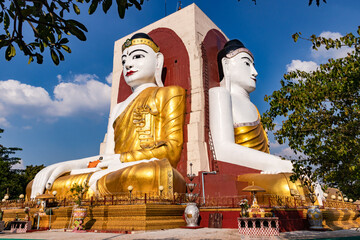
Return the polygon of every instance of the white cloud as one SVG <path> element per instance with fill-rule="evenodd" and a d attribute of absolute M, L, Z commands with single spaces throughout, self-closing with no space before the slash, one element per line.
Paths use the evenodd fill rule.
<path fill-rule="evenodd" d="M 280 153 L 279 154 L 280 156 L 289 157 L 295 157 L 296 155 L 293 150 L 289 147 L 282 149 Z"/>
<path fill-rule="evenodd" d="M 336 59 L 345 57 L 350 52 L 354 50 L 354 48 L 350 48 L 346 46 L 344 46 L 339 49 L 332 49 L 326 50 L 325 46 L 320 46 L 317 51 L 311 48 L 311 52 L 310 57 L 311 57 L 313 61 L 292 60 L 291 63 L 286 65 L 287 71 L 287 72 L 294 71 L 297 69 L 302 71 L 309 72 L 316 70 L 319 66 L 320 63 L 325 63 L 328 59 L 332 58 Z M 325 31 L 318 35 L 325 38 L 338 39 L 343 36 L 340 33 L 336 32 L 332 32 Z"/>
<path fill-rule="evenodd" d="M 106 77 L 106 81 L 110 84 L 112 83 L 113 72 L 112 74 L 112 72 Z"/>
<path fill-rule="evenodd" d="M 343 36 L 338 32 L 334 32 L 324 31 L 326 32 L 322 32 L 320 35 L 320 37 L 335 39 L 339 39 Z"/>
<path fill-rule="evenodd" d="M 14 105 L 47 105 L 51 100 L 46 90 L 40 87 L 36 87 L 29 85 L 20 83 L 19 81 L 13 80 L 9 80 L 5 81 L 0 81 L 0 92 L 2 93 L 0 96 L 0 101 L 3 103 L 8 103 Z"/>
<path fill-rule="evenodd" d="M 111 89 L 108 85 L 95 80 L 88 80 L 80 84 L 76 83 L 61 83 L 55 87 L 54 92 L 55 99 L 53 102 L 52 106 L 48 109 L 48 113 L 53 116 L 67 116 L 73 114 L 77 112 L 97 112 L 103 115 L 108 111 L 108 107 L 110 103 L 110 93 Z"/>
<path fill-rule="evenodd" d="M 32 85 L 23 84 L 18 81 L 10 79 L 6 81 L 0 81 L 0 106 L 2 118 L 3 117 L 14 114 L 20 115 L 24 117 L 31 115 L 35 113 L 42 113 L 47 106 L 51 105 L 52 101 L 48 93 L 44 88 L 31 86 Z"/>
<path fill-rule="evenodd" d="M 280 156 L 285 158 L 286 159 L 296 159 L 300 156 L 304 156 L 301 154 L 295 154 L 293 150 L 289 147 L 285 147 L 287 148 L 284 148 L 279 151 L 274 153 L 274 155 Z"/>
<path fill-rule="evenodd" d="M 270 149 L 278 148 L 282 146 L 283 145 L 281 145 L 277 142 L 270 142 L 269 146 L 270 144 Z"/>
<path fill-rule="evenodd" d="M 22 159 L 21 158 L 20 162 L 12 166 L 12 169 L 19 169 L 23 170 L 27 168 L 25 167 Z"/>
<path fill-rule="evenodd" d="M 10 123 L 8 122 L 6 118 L 2 117 L 0 117 L 0 127 L 9 127 L 10 125 Z"/>
<path fill-rule="evenodd" d="M 63 75 L 58 74 L 60 75 L 57 75 L 58 82 L 62 82 L 63 81 L 62 76 Z"/>
<path fill-rule="evenodd" d="M 292 61 L 290 64 L 286 65 L 287 71 L 288 72 L 298 70 L 296 69 L 307 72 L 315 71 L 319 66 L 318 64 L 312 61 L 306 61 L 296 60 L 292 60 Z"/>
<path fill-rule="evenodd" d="M 98 76 L 95 74 L 78 74 L 74 76 L 74 80 L 72 81 L 80 83 L 85 83 L 91 80 L 95 80 L 94 79 L 98 80 Z"/>
<path fill-rule="evenodd" d="M 328 60 L 326 59 L 332 58 L 336 59 L 345 57 L 350 52 L 354 50 L 354 48 L 351 48 L 347 46 L 344 46 L 339 49 L 332 49 L 326 50 L 325 46 L 321 46 L 318 50 L 311 49 L 311 56 L 316 60 L 320 62 L 324 62 Z M 340 33 L 336 32 L 321 32 L 320 37 L 335 39 L 339 39 L 343 36 Z"/>
<path fill-rule="evenodd" d="M 99 81 L 97 75 L 85 74 L 80 74 L 74 76 L 71 82 L 60 82 L 54 89 L 52 99 L 49 93 L 43 88 L 20 83 L 19 81 L 15 80 L 0 81 L 0 123 L 6 123 L 5 117 L 11 115 L 19 115 L 25 118 L 33 117 L 37 118 L 48 117 L 64 117 L 83 113 L 87 113 L 103 115 L 108 112 L 110 103 L 111 87 L 108 85 Z M 61 75 L 57 75 L 57 79 L 63 81 Z"/>

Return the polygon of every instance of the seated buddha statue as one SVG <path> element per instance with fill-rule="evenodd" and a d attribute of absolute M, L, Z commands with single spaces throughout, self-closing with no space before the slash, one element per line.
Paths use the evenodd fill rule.
<path fill-rule="evenodd" d="M 251 101 L 249 96 L 256 88 L 256 78 L 258 74 L 254 66 L 254 58 L 252 53 L 238 40 L 231 40 L 226 43 L 223 49 L 219 51 L 217 58 L 218 64 L 220 83 L 220 87 L 214 87 L 209 90 L 210 123 L 210 128 L 214 144 L 215 152 L 218 160 L 221 161 L 262 171 L 264 173 L 292 172 L 292 165 L 290 161 L 284 160 L 277 156 L 269 154 L 268 137 L 261 124 L 259 111 Z"/>
<path fill-rule="evenodd" d="M 163 196 L 176 192 L 181 193 L 186 191 L 185 181 L 176 168 L 182 150 L 183 140 L 183 131 L 185 115 L 185 90 L 177 86 L 164 87 L 161 78 L 164 58 L 157 45 L 147 34 L 137 33 L 122 45 L 122 57 L 123 73 L 125 81 L 132 89 L 132 94 L 124 101 L 117 104 L 113 109 L 110 116 L 108 127 L 107 138 L 104 155 L 58 163 L 49 166 L 38 172 L 31 186 L 31 198 L 35 197 L 37 193 L 42 193 L 46 189 L 57 192 L 57 196 L 67 196 L 70 188 L 74 183 L 81 184 L 87 182 L 90 188 L 87 196 L 115 194 L 128 191 L 129 186 L 133 186 L 133 192 L 158 192 L 161 185 L 163 189 L 162 192 Z"/>

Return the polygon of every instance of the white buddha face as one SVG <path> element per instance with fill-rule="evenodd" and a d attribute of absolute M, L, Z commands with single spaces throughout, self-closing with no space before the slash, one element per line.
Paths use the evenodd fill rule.
<path fill-rule="evenodd" d="M 223 64 L 224 70 L 225 80 L 229 81 L 231 85 L 231 89 L 237 89 L 233 87 L 239 87 L 243 89 L 249 93 L 253 92 L 256 88 L 256 78 L 258 74 L 254 66 L 254 61 L 252 57 L 246 52 L 240 52 L 235 56 L 231 58 L 223 58 Z"/>
<path fill-rule="evenodd" d="M 141 85 L 145 83 L 155 83 L 155 75 L 158 63 L 158 53 L 155 53 L 149 46 L 145 45 L 136 45 L 126 48 L 123 53 L 122 56 L 123 73 L 125 81 L 130 87 L 134 88 Z"/>

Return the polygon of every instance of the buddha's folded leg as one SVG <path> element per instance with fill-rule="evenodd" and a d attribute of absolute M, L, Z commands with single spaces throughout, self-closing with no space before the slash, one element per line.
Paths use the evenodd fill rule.
<path fill-rule="evenodd" d="M 97 183 L 98 194 L 102 196 L 107 195 L 114 195 L 118 193 L 123 193 L 128 192 L 128 186 L 133 186 L 133 193 L 139 192 L 146 193 L 159 193 L 159 186 L 163 186 L 163 191 L 162 193 L 164 197 L 169 196 L 176 192 L 179 193 L 186 193 L 186 186 L 185 181 L 181 174 L 175 169 L 172 167 L 167 159 L 160 160 L 156 160 L 147 162 L 144 162 L 115 171 L 108 174 L 99 179 Z M 83 173 L 85 174 L 69 175 L 62 176 L 55 180 L 50 193 L 56 190 L 58 198 L 71 197 L 70 187 L 75 183 L 82 186 L 86 182 L 88 182 L 93 173 Z M 30 196 L 32 183 L 31 181 L 26 188 L 27 196 Z M 95 194 L 90 188 L 84 197 L 89 198 Z"/>
<path fill-rule="evenodd" d="M 166 158 L 161 160 L 156 160 L 138 164 L 112 172 L 104 176 L 98 180 L 97 185 L 98 193 L 101 195 L 110 195 L 128 192 L 128 187 L 132 185 L 134 193 L 138 192 L 145 193 L 159 193 L 159 186 L 163 186 L 162 196 L 170 196 L 174 193 L 186 193 L 186 188 L 185 181 L 181 174 L 175 169 L 174 169 Z"/>
<path fill-rule="evenodd" d="M 71 186 L 75 183 L 79 185 L 83 185 L 88 180 L 92 174 L 93 173 L 85 173 L 87 174 L 67 175 L 69 174 L 60 177 L 55 180 L 52 186 L 52 188 L 48 191 L 47 189 L 45 192 L 53 193 L 55 191 L 57 192 L 56 197 L 61 198 L 69 197 L 72 195 L 70 191 Z M 26 200 L 29 201 L 30 199 L 32 188 L 33 180 L 27 185 L 26 190 Z M 96 194 L 91 190 L 90 188 L 86 194 L 85 193 L 85 198 L 88 198 Z"/>
<path fill-rule="evenodd" d="M 82 186 L 86 182 L 88 183 L 89 179 L 93 173 L 84 173 L 82 174 L 70 175 L 66 175 L 58 178 L 55 180 L 51 189 L 50 192 L 51 194 L 54 190 L 55 191 L 57 192 L 56 196 L 62 198 L 67 197 L 71 197 L 72 193 L 71 194 L 70 189 L 75 183 Z M 88 198 L 95 195 L 95 194 L 90 188 L 86 193 L 84 197 L 84 198 Z"/>

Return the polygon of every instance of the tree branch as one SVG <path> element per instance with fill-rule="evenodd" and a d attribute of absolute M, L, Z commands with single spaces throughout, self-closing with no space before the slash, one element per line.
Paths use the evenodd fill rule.
<path fill-rule="evenodd" d="M 34 23 L 40 24 L 51 27 L 56 28 L 58 28 L 64 30 L 68 30 L 68 28 L 64 26 L 53 24 L 47 22 L 43 22 L 35 19 L 33 18 L 26 17 L 23 19 Z"/>

